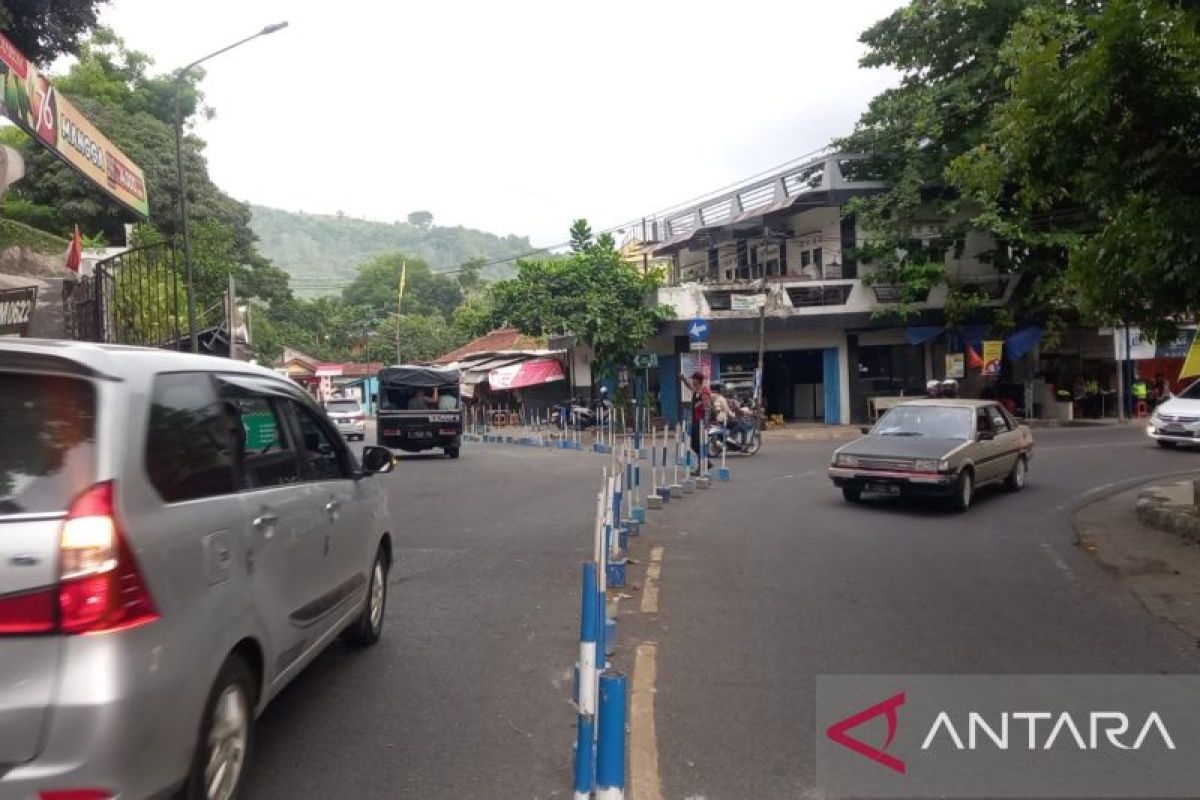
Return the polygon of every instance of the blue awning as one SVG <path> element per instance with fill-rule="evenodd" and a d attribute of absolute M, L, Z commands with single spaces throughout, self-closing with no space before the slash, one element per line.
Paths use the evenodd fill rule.
<path fill-rule="evenodd" d="M 1005 340 L 1004 350 L 1007 357 L 1014 360 L 1019 359 L 1033 350 L 1042 337 L 1043 332 L 1040 328 L 1029 326 L 1015 332 Z"/>
<path fill-rule="evenodd" d="M 909 345 L 920 345 L 931 341 L 939 337 L 945 332 L 945 328 L 941 326 L 913 326 L 905 329 L 906 340 Z"/>

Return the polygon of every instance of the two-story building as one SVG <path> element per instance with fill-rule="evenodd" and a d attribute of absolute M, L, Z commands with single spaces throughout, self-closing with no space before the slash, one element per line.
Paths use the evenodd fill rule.
<path fill-rule="evenodd" d="M 663 416 L 675 420 L 688 393 L 680 376 L 693 362 L 687 332 L 693 320 L 706 320 L 709 330 L 707 348 L 714 376 L 751 376 L 757 364 L 761 324 L 764 349 L 763 396 L 767 411 L 791 419 L 847 424 L 868 419 L 868 400 L 872 397 L 922 394 L 927 380 L 945 376 L 946 351 L 955 341 L 942 333 L 948 286 L 936 286 L 902 321 L 894 312 L 898 289 L 864 282 L 872 267 L 855 261 L 854 247 L 865 235 L 845 206 L 855 196 L 883 191 L 886 184 L 856 176 L 854 167 L 862 158 L 834 152 L 652 221 L 652 256 L 671 258 L 667 285 L 659 290 L 658 302 L 674 307 L 674 318 L 647 347 L 659 355 L 657 384 Z M 946 277 L 951 284 L 974 286 L 991 303 L 1006 303 L 1014 287 L 979 257 L 994 246 L 989 236 L 973 234 L 946 256 Z M 918 237 L 936 235 L 941 221 L 933 218 L 913 232 Z"/>

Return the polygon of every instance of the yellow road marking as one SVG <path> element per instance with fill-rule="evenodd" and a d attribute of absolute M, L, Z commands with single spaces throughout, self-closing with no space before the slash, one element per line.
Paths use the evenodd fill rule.
<path fill-rule="evenodd" d="M 663 546 L 655 546 L 651 551 L 649 563 L 644 584 L 640 610 L 644 613 L 658 613 L 658 587 L 657 583 L 661 575 Z"/>
<path fill-rule="evenodd" d="M 636 652 L 632 688 L 630 718 L 630 800 L 662 800 L 655 721 L 656 659 L 657 645 L 651 641 L 638 646 Z"/>

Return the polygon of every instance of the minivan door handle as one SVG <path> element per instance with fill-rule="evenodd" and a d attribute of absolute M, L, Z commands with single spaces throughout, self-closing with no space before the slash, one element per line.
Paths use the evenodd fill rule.
<path fill-rule="evenodd" d="M 338 517 L 338 511 L 341 505 L 340 500 L 332 499 L 325 504 L 324 508 L 331 519 L 336 521 Z"/>
<path fill-rule="evenodd" d="M 274 533 L 274 526 L 279 521 L 276 515 L 265 511 L 253 520 L 252 524 L 255 529 L 263 531 L 265 538 L 271 538 Z"/>

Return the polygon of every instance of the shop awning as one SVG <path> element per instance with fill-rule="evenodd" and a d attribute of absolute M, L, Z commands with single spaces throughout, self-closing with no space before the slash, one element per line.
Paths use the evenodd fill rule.
<path fill-rule="evenodd" d="M 502 367 L 519 363 L 524 357 L 517 356 L 490 358 L 471 363 L 462 363 L 460 368 L 462 372 L 461 384 L 472 385 L 487 382 L 489 374 L 492 370 Z"/>
<path fill-rule="evenodd" d="M 487 380 L 492 390 L 509 390 L 548 383 L 565 379 L 561 363 L 554 359 L 543 358 L 530 360 L 491 370 L 488 374 Z"/>

